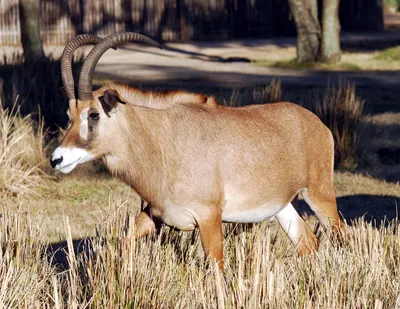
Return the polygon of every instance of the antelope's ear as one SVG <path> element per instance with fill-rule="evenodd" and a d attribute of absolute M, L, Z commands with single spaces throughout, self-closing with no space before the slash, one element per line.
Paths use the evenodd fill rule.
<path fill-rule="evenodd" d="M 110 117 L 109 113 L 117 107 L 118 103 L 125 104 L 125 102 L 121 100 L 119 95 L 117 91 L 112 89 L 111 91 L 110 89 L 105 91 L 103 96 L 98 97 L 99 100 L 105 113 L 108 117 Z"/>

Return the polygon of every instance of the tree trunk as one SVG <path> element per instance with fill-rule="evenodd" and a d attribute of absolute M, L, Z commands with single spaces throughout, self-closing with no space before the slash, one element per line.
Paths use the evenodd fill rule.
<path fill-rule="evenodd" d="M 308 62 L 312 62 L 317 60 L 319 55 L 321 30 L 318 18 L 318 13 L 317 0 L 289 0 L 290 9 L 295 21 L 297 32 L 297 62 L 301 63 Z"/>
<path fill-rule="evenodd" d="M 39 23 L 40 5 L 40 0 L 19 0 L 19 11 L 21 34 L 21 38 L 25 60 L 28 61 L 34 61 L 41 58 L 45 57 L 40 37 L 40 27 Z"/>
<path fill-rule="evenodd" d="M 323 62 L 335 62 L 340 60 L 340 34 L 339 11 L 339 0 L 323 0 L 322 11 L 322 37 L 320 55 L 319 60 Z"/>

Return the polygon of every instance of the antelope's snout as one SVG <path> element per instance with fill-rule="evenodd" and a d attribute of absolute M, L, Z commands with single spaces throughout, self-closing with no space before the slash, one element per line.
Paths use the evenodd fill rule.
<path fill-rule="evenodd" d="M 50 160 L 50 163 L 53 168 L 54 169 L 63 173 L 68 173 L 72 171 L 78 164 L 86 162 L 91 160 L 95 157 L 92 154 L 83 149 L 78 148 L 74 147 L 70 148 L 59 146 L 54 151 Z"/>

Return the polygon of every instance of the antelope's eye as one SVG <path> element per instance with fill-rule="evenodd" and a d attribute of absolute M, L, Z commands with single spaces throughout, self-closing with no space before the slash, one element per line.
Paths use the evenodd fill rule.
<path fill-rule="evenodd" d="M 89 112 L 88 119 L 93 120 L 98 120 L 99 118 L 99 113 L 95 112 L 91 112 L 90 114 Z"/>

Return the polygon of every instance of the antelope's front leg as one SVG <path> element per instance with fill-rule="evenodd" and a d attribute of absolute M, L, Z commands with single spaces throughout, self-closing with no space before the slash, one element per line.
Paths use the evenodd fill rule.
<path fill-rule="evenodd" d="M 136 227 L 135 235 L 136 239 L 143 237 L 156 230 L 156 226 L 155 223 L 148 213 L 144 211 L 142 211 L 135 219 L 135 229 Z"/>
<path fill-rule="evenodd" d="M 200 232 L 200 236 L 206 259 L 215 258 L 221 271 L 225 270 L 224 269 L 223 256 L 223 242 L 222 223 L 222 219 L 221 214 L 219 210 L 212 210 L 210 214 L 206 217 L 199 220 L 198 225 Z"/>

